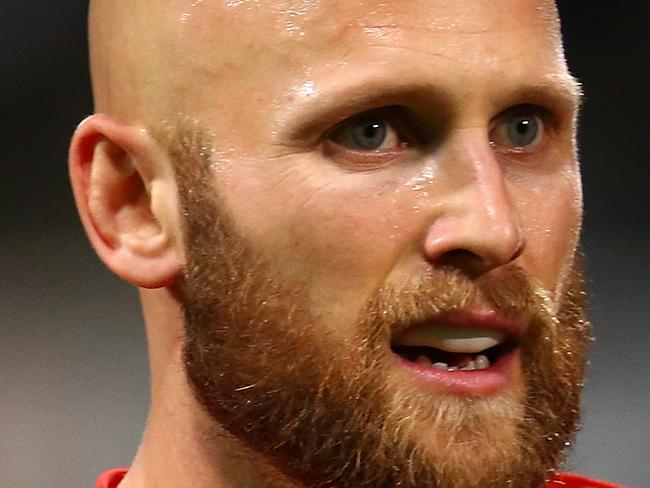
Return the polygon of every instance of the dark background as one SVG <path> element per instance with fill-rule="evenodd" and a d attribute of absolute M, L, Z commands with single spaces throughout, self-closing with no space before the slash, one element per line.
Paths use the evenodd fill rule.
<path fill-rule="evenodd" d="M 92 111 L 86 56 L 85 20 L 86 0 L 4 0 L 0 20 L 0 142 L 2 147 L 0 278 L 0 487 L 91 487 L 100 470 L 130 463 L 144 425 L 148 404 L 148 376 L 144 334 L 136 292 L 111 275 L 93 254 L 78 223 L 66 176 L 66 146 L 77 122 Z M 567 53 L 572 70 L 583 82 L 586 95 L 580 134 L 586 205 L 584 246 L 588 259 L 592 315 L 598 340 L 593 350 L 585 397 L 584 426 L 570 459 L 569 468 L 639 488 L 650 486 L 650 341 L 648 272 L 650 233 L 648 173 L 650 129 L 648 121 L 648 2 L 587 2 L 564 0 L 561 4 Z"/>

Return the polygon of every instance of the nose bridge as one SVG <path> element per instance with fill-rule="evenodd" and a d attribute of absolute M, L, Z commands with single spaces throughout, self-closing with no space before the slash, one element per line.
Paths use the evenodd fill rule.
<path fill-rule="evenodd" d="M 503 172 L 498 162 L 496 161 L 489 145 L 477 148 L 476 145 L 472 145 L 468 155 L 470 163 L 475 175 L 475 183 L 469 187 L 470 195 L 475 194 L 475 203 L 472 199 L 461 201 L 465 211 L 470 215 L 470 220 L 475 220 L 478 227 L 482 227 L 495 237 L 505 238 L 514 236 L 509 234 L 514 232 L 519 233 L 519 222 L 516 211 L 507 189 Z"/>
<path fill-rule="evenodd" d="M 508 263 L 517 258 L 523 250 L 525 243 L 517 208 L 508 190 L 503 171 L 482 130 L 465 130 L 447 154 L 445 165 L 451 187 L 444 211 L 430 226 L 425 243 L 425 247 L 428 258 L 433 261 L 444 262 L 451 256 L 473 256 L 473 261 L 480 261 L 482 268 L 491 269 Z"/>

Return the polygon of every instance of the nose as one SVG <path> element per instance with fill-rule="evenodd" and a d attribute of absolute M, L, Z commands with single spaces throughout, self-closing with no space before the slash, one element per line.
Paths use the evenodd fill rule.
<path fill-rule="evenodd" d="M 455 267 L 471 276 L 477 276 L 512 262 L 522 254 L 526 243 L 516 205 L 508 191 L 503 172 L 489 144 L 480 141 L 472 144 L 463 144 L 461 149 L 451 152 L 442 164 L 446 166 L 450 187 L 438 207 L 440 211 L 428 227 L 424 243 L 424 252 L 428 261 L 439 266 L 446 265 Z"/>

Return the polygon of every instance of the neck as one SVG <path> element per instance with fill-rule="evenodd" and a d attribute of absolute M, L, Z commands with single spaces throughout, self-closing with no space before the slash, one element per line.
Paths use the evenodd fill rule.
<path fill-rule="evenodd" d="M 141 292 L 148 332 L 156 327 L 156 334 L 148 334 L 152 375 L 152 405 L 143 438 L 135 459 L 119 488 L 176 488 L 181 487 L 204 488 L 290 488 L 289 484 L 277 482 L 278 474 L 272 472 L 239 442 L 222 429 L 198 404 L 185 377 L 182 356 L 182 315 L 174 295 L 166 290 L 148 291 Z M 168 329 L 163 334 L 161 329 Z"/>

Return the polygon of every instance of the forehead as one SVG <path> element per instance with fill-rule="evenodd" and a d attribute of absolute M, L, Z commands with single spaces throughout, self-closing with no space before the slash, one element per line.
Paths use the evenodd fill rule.
<path fill-rule="evenodd" d="M 310 55 L 356 38 L 367 39 L 391 37 L 406 33 L 434 36 L 439 35 L 477 35 L 525 29 L 534 29 L 555 36 L 557 32 L 556 13 L 554 3 L 546 0 L 496 0 L 487 2 L 483 0 L 361 0 L 352 2 L 348 0 L 288 0 L 282 1 L 248 0 L 185 0 L 181 2 L 168 0 L 169 21 L 177 26 L 179 33 L 185 42 L 196 41 L 219 48 L 214 52 L 222 54 L 228 49 L 245 49 L 250 55 L 254 49 L 280 49 L 286 53 Z"/>
<path fill-rule="evenodd" d="M 202 24 L 226 29 L 219 33 L 225 34 L 234 27 L 235 37 L 248 37 L 247 33 L 257 37 L 261 34 L 272 35 L 275 42 L 301 39 L 305 45 L 311 41 L 332 40 L 356 28 L 391 27 L 422 29 L 432 32 L 476 33 L 517 28 L 525 24 L 536 24 L 540 27 L 554 26 L 556 14 L 554 2 L 546 0 L 496 0 L 488 2 L 481 0 L 359 0 L 352 2 L 348 0 L 194 0 L 168 1 L 169 11 L 182 24 Z"/>
<path fill-rule="evenodd" d="M 214 103 L 214 94 L 218 93 L 221 100 L 249 106 L 253 95 L 263 101 L 282 103 L 282 98 L 304 95 L 326 83 L 342 83 L 346 77 L 378 77 L 388 81 L 406 77 L 435 80 L 460 86 L 469 78 L 486 85 L 508 73 L 510 79 L 525 76 L 543 83 L 566 74 L 554 2 L 542 0 L 391 0 L 301 0 L 279 1 L 247 0 L 166 0 L 165 24 L 171 28 L 173 48 L 164 50 L 173 77 L 189 111 L 196 113 L 206 103 Z"/>

